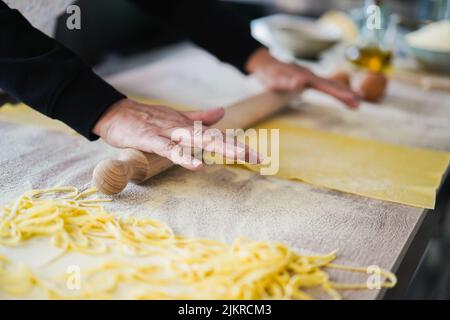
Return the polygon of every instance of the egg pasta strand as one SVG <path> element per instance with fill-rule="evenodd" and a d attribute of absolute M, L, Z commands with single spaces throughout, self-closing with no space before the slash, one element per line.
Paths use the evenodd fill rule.
<path fill-rule="evenodd" d="M 68 275 L 62 275 L 50 280 L 38 278 L 29 268 L 17 266 L 0 255 L 0 290 L 11 296 L 25 295 L 35 288 L 42 290 L 48 298 L 61 299 L 72 298 L 95 299 L 125 298 L 130 299 L 312 299 L 309 289 L 319 289 L 333 299 L 342 299 L 339 290 L 368 289 L 365 283 L 339 283 L 332 280 L 326 270 L 330 268 L 352 272 L 365 273 L 367 269 L 337 265 L 332 263 L 336 258 L 336 251 L 326 255 L 302 255 L 281 244 L 239 238 L 231 245 L 216 241 L 175 235 L 171 228 L 158 220 L 129 217 L 118 218 L 103 208 L 100 203 L 111 200 L 96 198 L 94 187 L 80 193 L 75 187 L 60 187 L 50 189 L 29 191 L 0 211 L 0 246 L 19 246 L 34 238 L 48 238 L 51 245 L 60 249 L 62 253 L 75 252 L 87 255 L 102 255 L 117 251 L 121 257 L 133 257 L 132 263 L 128 258 L 106 262 L 94 268 L 82 269 L 82 282 L 79 290 L 69 292 L 65 287 Z M 396 285 L 396 276 L 389 271 L 380 270 L 383 280 L 380 287 L 390 288 Z"/>

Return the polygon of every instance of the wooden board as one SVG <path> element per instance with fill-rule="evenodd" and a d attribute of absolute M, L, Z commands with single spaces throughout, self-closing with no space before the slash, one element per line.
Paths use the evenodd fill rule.
<path fill-rule="evenodd" d="M 179 233 L 211 238 L 230 242 L 238 236 L 282 242 L 308 252 L 326 253 L 339 248 L 339 263 L 366 266 L 375 264 L 396 271 L 425 216 L 424 210 L 313 187 L 302 183 L 261 176 L 245 170 L 220 167 L 208 167 L 204 171 L 193 173 L 180 168 L 174 168 L 141 186 L 133 186 L 117 197 L 111 207 L 113 211 L 142 216 L 150 216 L 165 221 Z M 290 111 L 290 117 L 301 125 L 386 141 L 450 151 L 449 125 L 445 120 L 450 118 L 449 96 L 437 96 L 432 93 L 418 93 L 416 87 L 395 84 L 383 106 L 365 105 L 360 112 L 352 112 L 341 109 L 333 102 L 308 92 L 304 97 L 310 104 L 297 104 L 297 111 Z M 92 170 L 99 161 L 113 155 L 114 151 L 100 141 L 91 144 L 82 137 L 0 122 L 0 160 L 1 202 L 9 201 L 26 189 L 69 184 L 81 187 L 88 185 Z M 165 58 L 151 65 L 132 70 L 110 79 L 114 85 L 137 94 L 180 103 L 205 107 L 228 104 L 261 89 L 252 81 L 245 78 L 236 71 L 220 64 L 209 56 L 190 47 L 179 49 L 175 54 L 164 54 Z M 346 291 L 345 298 L 372 299 L 379 297 L 379 291 Z M 337 273 L 339 281 L 365 281 L 364 277 Z"/>

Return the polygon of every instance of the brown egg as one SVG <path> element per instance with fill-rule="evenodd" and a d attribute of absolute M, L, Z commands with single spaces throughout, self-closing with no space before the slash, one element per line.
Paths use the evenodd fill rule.
<path fill-rule="evenodd" d="M 341 71 L 337 72 L 328 77 L 329 80 L 339 83 L 344 86 L 348 88 L 350 88 L 350 74 L 344 71 Z"/>
<path fill-rule="evenodd" d="M 361 96 L 365 100 L 373 102 L 378 102 L 384 96 L 388 81 L 387 77 L 383 74 L 379 73 L 367 72 L 358 72 L 352 80 L 352 86 L 353 90 Z"/>

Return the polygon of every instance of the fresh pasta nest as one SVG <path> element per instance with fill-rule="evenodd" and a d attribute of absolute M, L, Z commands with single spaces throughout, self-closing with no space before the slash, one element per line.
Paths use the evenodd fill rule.
<path fill-rule="evenodd" d="M 66 290 L 67 276 L 56 276 L 52 279 L 42 279 L 25 266 L 20 266 L 0 255 L 0 291 L 9 296 L 26 296 L 32 291 L 39 290 L 49 298 L 63 299 L 70 298 L 95 299 L 123 298 L 130 299 L 310 299 L 314 297 L 308 292 L 311 288 L 319 289 L 334 299 L 340 299 L 339 289 L 367 289 L 366 284 L 346 284 L 333 281 L 325 269 L 332 268 L 355 272 L 366 272 L 366 268 L 355 268 L 337 265 L 332 263 L 336 256 L 336 251 L 326 255 L 309 256 L 298 254 L 282 244 L 239 239 L 230 245 L 216 241 L 178 236 L 165 223 L 152 219 L 140 219 L 132 217 L 118 218 L 104 209 L 100 203 L 111 200 L 97 198 L 93 188 L 80 193 L 75 187 L 61 187 L 50 189 L 29 191 L 12 203 L 4 207 L 0 214 L 0 246 L 24 246 L 31 238 L 49 238 L 49 244 L 61 250 L 62 254 L 73 252 L 88 255 L 106 255 L 111 252 L 117 252 L 122 259 L 107 261 L 95 267 L 81 271 L 83 276 L 78 290 Z M 383 281 L 381 287 L 392 288 L 396 283 L 395 274 L 382 270 Z"/>

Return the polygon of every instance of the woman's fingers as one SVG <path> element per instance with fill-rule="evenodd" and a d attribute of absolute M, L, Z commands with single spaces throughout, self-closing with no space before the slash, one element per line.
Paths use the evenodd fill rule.
<path fill-rule="evenodd" d="M 318 90 L 333 96 L 344 103 L 348 106 L 353 109 L 357 108 L 359 105 L 359 98 L 357 94 L 350 90 L 346 88 L 337 85 L 331 81 L 317 76 L 312 76 L 308 83 L 311 88 Z"/>
<path fill-rule="evenodd" d="M 193 121 L 202 121 L 204 125 L 210 126 L 216 123 L 221 119 L 223 118 L 224 114 L 225 113 L 224 108 L 215 108 L 213 109 L 196 111 L 182 112 L 186 117 Z"/>
<path fill-rule="evenodd" d="M 224 156 L 229 159 L 234 160 L 245 162 L 252 164 L 258 164 L 262 162 L 262 157 L 254 150 L 245 144 L 239 141 L 235 135 L 224 135 L 220 130 L 216 129 L 209 129 L 204 133 L 203 144 L 203 150 L 210 152 L 218 153 Z"/>
<path fill-rule="evenodd" d="M 177 143 L 184 148 L 195 148 L 204 150 L 208 152 L 212 152 L 220 154 L 229 159 L 249 162 L 253 164 L 258 164 L 261 160 L 259 154 L 255 151 L 251 149 L 246 145 L 236 140 L 233 135 L 229 136 L 224 135 L 220 130 L 213 128 L 208 128 L 201 125 L 195 125 L 190 127 L 185 127 L 173 128 L 162 131 L 159 134 L 163 137 L 171 140 Z"/>
<path fill-rule="evenodd" d="M 167 138 L 159 136 L 153 135 L 146 136 L 144 135 L 141 139 L 138 145 L 138 149 L 150 153 L 155 153 L 170 160 L 174 163 L 182 166 L 190 170 L 199 170 L 202 166 L 202 161 L 198 160 L 197 158 L 193 157 L 190 151 L 190 148 L 185 148 L 176 142 Z"/>
<path fill-rule="evenodd" d="M 292 77 L 290 81 L 290 89 L 293 91 L 297 91 L 304 88 L 306 83 L 305 77 L 301 75 L 297 74 L 293 76 Z"/>
<path fill-rule="evenodd" d="M 305 87 L 306 80 L 304 74 L 296 67 L 288 65 L 284 66 L 278 66 L 278 68 L 272 68 L 264 72 L 259 72 L 255 75 L 271 90 L 283 92 L 290 91 L 299 91 Z"/>

